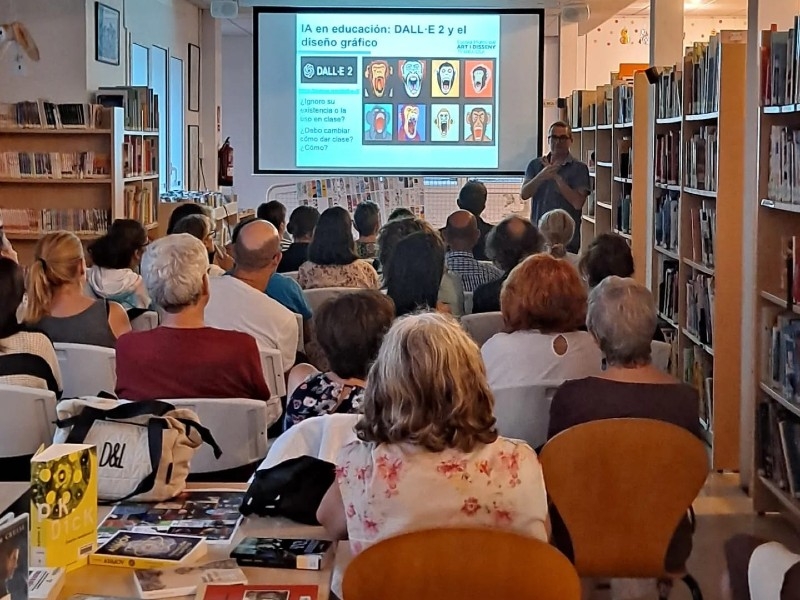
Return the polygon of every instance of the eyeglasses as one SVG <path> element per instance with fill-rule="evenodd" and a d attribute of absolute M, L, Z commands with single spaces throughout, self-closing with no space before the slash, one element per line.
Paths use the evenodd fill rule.
<path fill-rule="evenodd" d="M 557 142 L 565 142 L 570 140 L 573 138 L 569 135 L 549 135 L 549 139 L 552 141 Z"/>

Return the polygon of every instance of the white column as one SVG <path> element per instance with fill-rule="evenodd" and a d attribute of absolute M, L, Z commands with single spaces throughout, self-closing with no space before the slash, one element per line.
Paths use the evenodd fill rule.
<path fill-rule="evenodd" d="M 559 25 L 559 93 L 561 97 L 565 97 L 571 93 L 574 89 L 579 89 L 579 55 L 578 50 L 579 46 L 578 23 L 566 23 L 561 19 Z"/>
<path fill-rule="evenodd" d="M 756 222 L 758 210 L 758 185 L 760 102 L 760 54 L 761 32 L 770 29 L 773 24 L 784 31 L 792 27 L 794 15 L 800 14 L 800 0 L 748 0 L 747 117 L 745 127 L 745 164 L 751 166 L 745 172 L 744 230 L 742 234 L 743 246 L 743 288 L 745 292 L 743 299 L 741 386 L 740 469 L 742 486 L 749 487 L 752 476 L 752 462 L 754 439 L 754 392 L 756 383 L 755 364 L 760 348 L 756 347 L 754 336 L 757 321 L 759 317 L 756 313 Z"/>
<path fill-rule="evenodd" d="M 210 15 L 210 11 L 203 9 L 201 19 L 200 45 L 201 49 L 201 66 L 200 129 L 202 170 L 205 180 L 205 186 L 210 190 L 217 190 L 217 151 L 220 145 L 222 89 L 222 45 L 221 22 Z M 203 183 L 201 176 L 201 188 Z"/>

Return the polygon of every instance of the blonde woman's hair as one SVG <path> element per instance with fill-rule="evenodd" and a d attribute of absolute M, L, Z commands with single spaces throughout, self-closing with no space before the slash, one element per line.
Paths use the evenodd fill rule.
<path fill-rule="evenodd" d="M 34 260 L 28 270 L 27 279 L 27 303 L 24 319 L 26 323 L 36 323 L 49 314 L 55 290 L 60 286 L 78 281 L 84 264 L 84 251 L 80 240 L 75 234 L 64 231 L 45 234 L 35 245 Z"/>
<path fill-rule="evenodd" d="M 557 258 L 564 258 L 567 253 L 566 247 L 573 238 L 575 231 L 575 222 L 569 213 L 562 209 L 555 209 L 543 214 L 538 223 L 539 230 L 544 235 L 551 254 Z"/>
<path fill-rule="evenodd" d="M 397 319 L 385 337 L 377 358 L 369 373 L 363 405 L 364 416 L 355 427 L 358 438 L 364 441 L 378 443 L 411 443 L 435 453 L 451 447 L 469 453 L 476 445 L 493 443 L 498 437 L 493 414 L 493 397 L 488 385 L 485 370 L 478 347 L 452 317 L 439 313 L 420 313 Z"/>

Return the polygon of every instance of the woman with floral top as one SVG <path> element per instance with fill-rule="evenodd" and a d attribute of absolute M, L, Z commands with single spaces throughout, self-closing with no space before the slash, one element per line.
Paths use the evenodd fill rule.
<path fill-rule="evenodd" d="M 497 434 L 493 412 L 493 399 L 477 346 L 451 317 L 437 313 L 422 313 L 398 319 L 387 334 L 370 372 L 363 402 L 363 417 L 356 426 L 358 440 L 344 447 L 337 460 L 337 479 L 322 501 L 316 516 L 333 537 L 349 540 L 354 554 L 385 538 L 417 530 L 447 527 L 490 527 L 524 534 L 546 541 L 547 502 L 542 472 L 535 452 L 525 443 L 502 438 Z"/>
<path fill-rule="evenodd" d="M 288 398 L 284 423 L 285 430 L 307 418 L 335 413 L 354 413 L 359 411 L 363 399 L 365 382 L 368 370 L 377 353 L 384 335 L 391 325 L 395 314 L 394 304 L 388 296 L 376 290 L 356 290 L 330 299 L 324 303 L 315 314 L 316 338 L 330 367 L 329 371 L 322 373 L 309 364 L 297 364 L 290 372 L 288 382 Z"/>

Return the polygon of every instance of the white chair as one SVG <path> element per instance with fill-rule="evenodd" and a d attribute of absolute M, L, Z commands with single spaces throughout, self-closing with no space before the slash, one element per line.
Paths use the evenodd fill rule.
<path fill-rule="evenodd" d="M 533 448 L 538 448 L 546 442 L 549 424 L 550 406 L 555 392 L 562 382 L 558 381 L 551 381 L 532 386 L 517 387 L 492 390 L 495 399 L 494 412 L 497 422 L 497 430 L 500 435 L 525 441 Z"/>
<path fill-rule="evenodd" d="M 503 330 L 504 322 L 501 312 L 488 312 L 490 313 L 466 314 L 461 319 L 462 326 L 465 330 L 480 347 L 493 336 Z"/>
<path fill-rule="evenodd" d="M 665 342 L 657 341 L 651 341 L 651 354 L 653 366 L 665 372 L 669 372 L 669 365 L 672 349 L 671 345 Z"/>
<path fill-rule="evenodd" d="M 303 352 L 305 347 L 304 332 L 304 320 L 302 315 L 295 313 L 297 319 L 298 325 L 298 341 L 297 352 Z"/>
<path fill-rule="evenodd" d="M 62 376 L 64 398 L 87 396 L 95 396 L 102 391 L 113 393 L 116 385 L 116 376 L 115 353 L 114 349 L 90 345 L 66 343 L 55 343 L 54 345 Z"/>
<path fill-rule="evenodd" d="M 264 376 L 273 398 L 279 398 L 286 395 L 286 389 L 284 371 L 282 363 L 282 356 L 280 351 L 276 349 L 259 349 Z"/>
<path fill-rule="evenodd" d="M 323 288 L 303 290 L 304 294 L 313 314 L 315 314 L 324 302 L 331 298 L 336 297 L 342 294 L 359 291 L 359 288 L 337 287 L 330 287 L 328 288 Z"/>
<path fill-rule="evenodd" d="M 464 315 L 468 315 L 472 314 L 473 306 L 473 296 L 474 292 L 470 292 L 464 291 Z"/>
<path fill-rule="evenodd" d="M 131 322 L 132 331 L 148 331 L 156 328 L 159 324 L 159 316 L 157 312 L 148 310 L 135 318 Z"/>
<path fill-rule="evenodd" d="M 291 272 L 285 272 L 281 274 L 284 275 L 293 279 L 297 282 L 299 278 L 299 274 L 298 271 L 293 271 Z"/>
<path fill-rule="evenodd" d="M 4 408 L 4 418 L 0 419 L 0 458 L 7 458 L 33 455 L 42 444 L 51 445 L 55 430 L 56 410 L 56 395 L 51 391 L 12 385 L 0 384 L 0 403 Z"/>
<path fill-rule="evenodd" d="M 261 400 L 243 399 L 214 399 L 196 398 L 194 399 L 170 399 L 165 401 L 179 408 L 186 408 L 192 410 L 197 414 L 202 425 L 210 430 L 223 453 L 219 460 L 214 457 L 213 449 L 205 443 L 199 448 L 192 459 L 190 473 L 211 473 L 254 464 L 265 457 L 267 450 L 267 404 Z"/>

